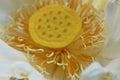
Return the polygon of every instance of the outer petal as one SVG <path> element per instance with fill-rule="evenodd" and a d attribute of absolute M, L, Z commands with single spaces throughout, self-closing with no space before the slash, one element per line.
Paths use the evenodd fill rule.
<path fill-rule="evenodd" d="M 105 73 L 105 72 L 104 68 L 99 64 L 96 62 L 94 63 L 93 63 L 85 70 L 81 73 L 80 78 L 81 80 L 100 80 L 102 76 L 103 77 Z M 94 78 L 95 79 L 93 79 L 93 78 Z"/>
<path fill-rule="evenodd" d="M 116 75 L 116 79 L 114 80 L 120 80 L 120 58 L 117 59 L 113 60 L 105 67 L 105 68 L 115 73 Z"/>
<path fill-rule="evenodd" d="M 11 23 L 11 17 L 10 16 L 15 14 L 20 8 L 21 6 L 26 5 L 32 3 L 33 3 L 34 0 L 0 0 L 0 24 L 5 25 L 7 25 L 10 21 Z"/>
<path fill-rule="evenodd" d="M 1 40 L 0 41 L 0 80 L 9 80 L 11 76 L 12 77 L 15 77 L 21 79 L 19 78 L 23 78 L 25 77 L 20 74 L 27 74 L 27 76 L 29 79 L 30 80 L 45 80 L 43 76 L 28 63 L 24 55 L 20 52 L 10 47 L 5 43 Z"/>
<path fill-rule="evenodd" d="M 30 3 L 31 3 L 35 0 L 0 0 L 0 8 L 6 10 L 10 10 L 10 11 L 14 9 L 18 9 L 18 7 L 22 7 L 20 6 Z"/>
<path fill-rule="evenodd" d="M 107 21 L 106 19 L 107 25 L 107 38 L 106 42 L 105 47 L 101 53 L 98 57 L 97 59 L 100 63 L 101 61 L 101 64 L 105 65 L 111 60 L 119 57 L 120 55 L 120 35 L 119 37 L 120 33 L 120 21 L 119 23 L 120 19 L 120 14 L 119 16 L 120 12 L 120 4 L 119 6 L 117 0 L 111 0 L 111 1 L 108 6 L 107 8 L 106 15 L 107 19 L 106 17 Z"/>
<path fill-rule="evenodd" d="M 109 66 L 105 68 L 100 65 L 99 63 L 95 62 L 96 63 L 92 63 L 87 69 L 82 72 L 80 76 L 81 80 L 119 80 L 120 78 L 119 77 L 119 73 L 117 72 L 120 72 L 118 68 L 119 66 L 120 68 L 120 65 L 116 65 L 115 63 L 115 67 L 112 67 L 111 64 L 107 65 Z"/>
<path fill-rule="evenodd" d="M 17 51 L 10 47 L 1 40 L 0 41 L 0 80 L 5 80 L 3 78 L 7 79 L 10 75 L 8 74 L 10 69 L 11 64 L 12 64 L 18 61 L 27 61 L 25 58 L 25 57 L 21 52 Z"/>
<path fill-rule="evenodd" d="M 18 62 L 14 64 L 13 64 L 11 68 L 11 72 L 13 76 L 11 77 L 17 77 L 15 78 L 21 79 L 25 77 L 26 77 L 30 80 L 45 80 L 44 76 L 42 75 L 29 64 L 26 62 Z M 24 74 L 24 76 L 22 75 L 20 74 Z"/>

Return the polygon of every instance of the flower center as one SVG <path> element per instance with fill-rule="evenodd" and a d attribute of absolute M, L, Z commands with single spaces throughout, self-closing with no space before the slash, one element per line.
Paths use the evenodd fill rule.
<path fill-rule="evenodd" d="M 71 9 L 68 8 L 63 6 L 57 5 L 49 5 L 51 6 L 46 6 L 35 12 L 31 17 L 29 23 L 29 32 L 33 40 L 40 45 L 51 48 L 61 48 L 65 47 L 71 43 L 80 32 L 81 26 L 81 21 L 77 13 Z"/>

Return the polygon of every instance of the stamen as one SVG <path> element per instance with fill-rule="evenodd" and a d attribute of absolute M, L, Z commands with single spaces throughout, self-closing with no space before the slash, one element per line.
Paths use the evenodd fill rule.
<path fill-rule="evenodd" d="M 52 57 L 54 54 L 54 52 L 52 52 L 48 55 L 45 56 L 49 57 Z"/>
<path fill-rule="evenodd" d="M 19 45 L 15 45 L 18 47 L 25 47 L 25 44 L 21 44 Z"/>
<path fill-rule="evenodd" d="M 88 48 L 87 47 L 85 43 L 83 43 L 84 49 Z"/>
<path fill-rule="evenodd" d="M 87 20 L 83 23 L 85 24 L 89 24 L 90 22 L 88 18 L 85 19 Z"/>
<path fill-rule="evenodd" d="M 54 60 L 50 60 L 52 61 L 47 61 L 48 65 L 49 64 L 57 62 Z"/>
<path fill-rule="evenodd" d="M 24 28 L 20 26 L 18 26 L 18 29 L 23 30 Z"/>
<path fill-rule="evenodd" d="M 96 61 L 95 60 L 95 58 L 94 57 L 90 57 L 92 58 L 92 62 Z"/>
<path fill-rule="evenodd" d="M 28 53 L 26 55 L 27 60 L 31 61 L 29 62 L 34 62 L 35 56 L 36 55 L 32 55 Z M 33 56 L 34 56 L 34 57 L 33 58 Z"/>
<path fill-rule="evenodd" d="M 84 37 L 80 35 L 80 37 L 82 40 L 83 43 L 85 40 L 85 38 Z"/>
<path fill-rule="evenodd" d="M 22 42 L 23 40 L 24 42 L 24 39 L 19 37 L 18 36 L 18 41 Z"/>
<path fill-rule="evenodd" d="M 23 77 L 28 77 L 30 75 L 27 73 L 21 73 L 20 75 Z"/>
<path fill-rule="evenodd" d="M 36 66 L 42 74 L 44 74 L 49 75 L 49 74 L 46 70 L 46 69 L 38 65 L 36 65 Z"/>
<path fill-rule="evenodd" d="M 81 63 L 80 68 L 82 72 L 84 71 L 83 66 Z"/>
<path fill-rule="evenodd" d="M 69 59 L 71 59 L 71 55 L 69 53 L 67 57 Z"/>
<path fill-rule="evenodd" d="M 8 42 L 9 42 L 15 39 L 15 37 L 13 36 L 9 38 Z"/>
<path fill-rule="evenodd" d="M 44 49 L 34 49 L 27 47 L 24 49 L 27 51 L 36 52 L 37 51 L 44 52 Z"/>
<path fill-rule="evenodd" d="M 25 19 L 25 16 L 24 18 L 23 13 L 20 13 L 20 17 L 23 19 Z"/>
<path fill-rule="evenodd" d="M 17 21 L 16 24 L 20 26 L 24 26 L 25 25 Z"/>
<path fill-rule="evenodd" d="M 68 64 L 66 63 L 57 63 L 58 66 L 68 66 Z"/>
<path fill-rule="evenodd" d="M 46 50 L 42 49 L 36 49 L 36 51 L 40 52 L 38 51 L 43 52 Z"/>

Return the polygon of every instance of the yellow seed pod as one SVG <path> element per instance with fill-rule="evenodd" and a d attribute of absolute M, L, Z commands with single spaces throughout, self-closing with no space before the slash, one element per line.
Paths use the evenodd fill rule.
<path fill-rule="evenodd" d="M 48 5 L 50 6 L 46 6 L 35 12 L 31 17 L 29 23 L 29 32 L 33 40 L 40 45 L 51 48 L 61 48 L 65 47 L 71 43 L 80 32 L 81 27 L 82 23 L 77 13 L 71 9 L 64 6 L 58 5 Z"/>

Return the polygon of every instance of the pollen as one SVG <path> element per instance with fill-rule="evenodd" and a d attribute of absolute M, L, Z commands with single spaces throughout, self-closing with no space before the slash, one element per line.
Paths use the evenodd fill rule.
<path fill-rule="evenodd" d="M 65 47 L 71 43 L 80 32 L 81 28 L 81 23 L 82 23 L 77 13 L 71 9 L 68 8 L 64 6 L 56 5 L 49 5 L 51 6 L 46 6 L 35 12 L 31 17 L 29 21 L 29 32 L 33 40 L 40 45 L 51 48 L 61 48 Z"/>

